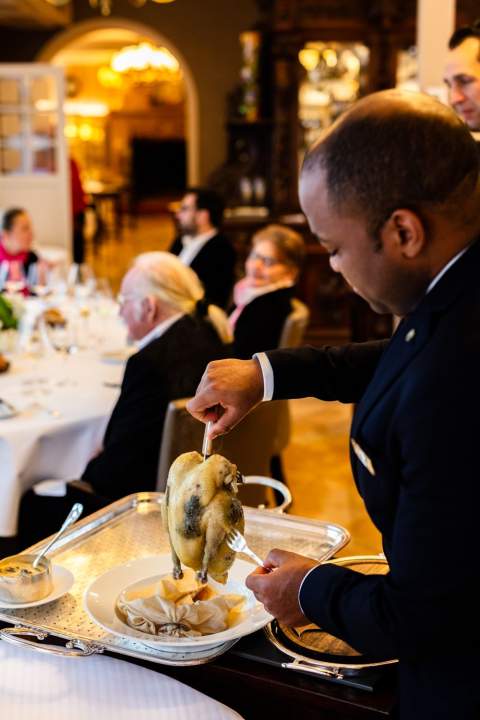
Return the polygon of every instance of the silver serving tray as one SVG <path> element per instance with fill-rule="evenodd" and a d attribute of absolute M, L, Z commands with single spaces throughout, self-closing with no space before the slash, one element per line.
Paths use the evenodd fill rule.
<path fill-rule="evenodd" d="M 26 644 L 33 648 L 69 655 L 87 655 L 107 650 L 114 653 L 168 665 L 192 665 L 206 663 L 232 647 L 236 640 L 196 653 L 185 653 L 159 650 L 132 639 L 118 637 L 107 632 L 90 620 L 83 606 L 83 594 L 91 582 L 108 570 L 136 558 L 168 553 L 170 549 L 167 534 L 160 518 L 160 509 L 163 493 L 137 493 L 126 497 L 76 523 L 62 538 L 49 555 L 52 561 L 70 570 L 76 579 L 69 593 L 51 603 L 27 609 L 0 609 L 0 619 L 16 627 L 0 630 L 0 638 L 10 642 Z M 342 527 L 335 524 L 245 507 L 246 537 L 251 548 L 263 558 L 274 547 L 297 552 L 322 561 L 328 559 L 349 542 L 350 534 Z M 67 640 L 66 648 L 24 640 L 24 636 L 31 631 L 41 641 L 50 636 Z M 47 545 L 47 539 L 29 548 L 27 552 L 35 552 Z"/>
<path fill-rule="evenodd" d="M 383 668 L 398 663 L 397 659 L 388 658 L 378 659 L 373 659 L 359 653 L 347 658 L 341 658 L 332 651 L 337 639 L 325 632 L 324 636 L 323 651 L 312 652 L 308 642 L 304 646 L 308 653 L 302 652 L 302 642 L 300 638 L 295 644 L 289 643 L 277 620 L 273 620 L 264 629 L 264 633 L 269 641 L 280 651 L 290 657 L 292 661 L 282 663 L 282 667 L 338 680 L 360 675 L 373 669 Z M 336 558 L 330 562 L 365 574 L 385 574 L 388 570 L 388 564 L 384 554 L 378 555 L 368 555 Z M 321 628 L 317 628 L 313 630 L 323 634 Z M 345 647 L 350 647 L 345 643 Z"/>

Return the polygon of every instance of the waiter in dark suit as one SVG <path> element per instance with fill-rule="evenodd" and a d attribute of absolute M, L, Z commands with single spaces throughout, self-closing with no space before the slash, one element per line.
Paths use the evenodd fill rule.
<path fill-rule="evenodd" d="M 178 256 L 183 263 L 194 270 L 203 284 L 208 301 L 224 309 L 228 306 L 235 277 L 236 252 L 230 242 L 220 231 L 223 215 L 223 202 L 219 195 L 212 190 L 203 188 L 188 188 L 183 198 L 176 216 L 180 231 L 180 235 L 173 244 L 169 251 Z"/>
<path fill-rule="evenodd" d="M 367 654 L 400 658 L 397 717 L 406 720 L 476 720 L 480 717 L 478 575 L 478 510 L 480 506 L 478 431 L 480 344 L 480 194 L 478 161 L 472 137 L 464 123 L 449 109 L 426 95 L 388 91 L 364 97 L 321 136 L 305 158 L 300 181 L 300 202 L 313 231 L 330 254 L 330 264 L 376 311 L 404 317 L 391 340 L 321 349 L 276 350 L 250 360 L 211 362 L 188 409 L 201 420 L 215 419 L 219 406 L 224 411 L 211 430 L 214 436 L 227 431 L 263 399 L 309 397 L 358 403 L 351 430 L 351 460 L 354 477 L 371 519 L 380 531 L 390 570 L 386 576 L 366 575 L 283 551 L 271 550 L 263 568 L 251 574 L 246 582 L 266 608 L 284 624 L 298 626 L 311 621 Z"/>

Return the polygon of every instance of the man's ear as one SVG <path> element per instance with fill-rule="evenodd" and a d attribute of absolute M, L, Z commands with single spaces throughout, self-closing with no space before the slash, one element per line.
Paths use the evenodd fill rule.
<path fill-rule="evenodd" d="M 152 296 L 147 296 L 142 299 L 142 314 L 146 322 L 151 322 L 157 320 L 157 304 Z"/>
<path fill-rule="evenodd" d="M 419 216 L 414 212 L 408 209 L 397 209 L 390 216 L 382 228 L 381 232 L 382 246 L 387 247 L 406 259 L 412 259 L 417 257 L 423 250 L 427 241 L 425 225 Z"/>

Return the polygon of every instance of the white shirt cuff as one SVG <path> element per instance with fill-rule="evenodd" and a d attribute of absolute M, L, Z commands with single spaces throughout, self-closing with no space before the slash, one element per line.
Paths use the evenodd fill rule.
<path fill-rule="evenodd" d="M 274 392 L 274 376 L 271 364 L 266 354 L 262 352 L 263 353 L 255 353 L 252 357 L 259 362 L 263 377 L 264 387 L 263 401 L 268 401 L 272 400 Z"/>

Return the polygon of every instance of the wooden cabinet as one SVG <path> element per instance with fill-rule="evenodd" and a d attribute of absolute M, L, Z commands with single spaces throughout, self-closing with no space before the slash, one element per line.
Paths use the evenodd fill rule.
<path fill-rule="evenodd" d="M 229 183 L 223 187 L 230 206 L 257 204 L 246 202 L 239 190 L 242 178 L 263 177 L 266 183 L 265 203 L 269 217 L 228 221 L 241 254 L 255 228 L 299 212 L 297 185 L 302 152 L 307 143 L 305 133 L 309 118 L 302 117 L 299 96 L 308 68 L 299 61 L 299 52 L 306 48 L 335 50 L 338 58 L 346 51 L 355 53 L 365 65 L 358 77 L 358 96 L 396 86 L 400 53 L 415 44 L 416 18 L 416 0 L 263 0 L 257 0 L 262 16 L 258 28 L 262 34 L 259 110 L 254 122 L 235 118 L 235 102 L 231 103 L 231 118 L 228 124 L 229 147 L 226 177 Z M 392 326 L 391 316 L 379 316 L 346 286 L 341 277 L 331 271 L 327 255 L 310 234 L 305 224 L 294 225 L 295 229 L 300 229 L 307 241 L 308 255 L 300 281 L 298 295 L 310 307 L 311 319 L 306 341 L 318 344 L 384 337 L 390 334 Z M 459 22 L 473 20 L 468 0 L 459 0 Z M 337 105 L 331 112 L 332 119 L 346 106 L 338 92 L 332 96 Z M 318 75 L 318 92 L 325 91 L 322 76 Z"/>
<path fill-rule="evenodd" d="M 270 45 L 271 76 L 274 89 L 273 104 L 272 164 L 270 173 L 272 180 L 271 196 L 274 213 L 289 212 L 298 208 L 297 185 L 305 129 L 300 121 L 299 110 L 299 90 L 307 73 L 299 60 L 299 52 L 306 47 L 328 47 L 329 43 L 335 47 L 340 59 L 342 47 L 351 53 L 353 48 L 363 49 L 365 67 L 358 79 L 358 90 L 352 98 L 396 85 L 396 71 L 399 52 L 413 44 L 415 39 L 416 0 L 357 0 L 338 0 L 318 3 L 311 0 L 278 0 L 272 4 L 270 19 L 271 32 Z M 332 119 L 348 105 L 338 91 L 330 101 L 338 107 L 333 107 Z M 316 76 L 317 96 L 325 95 L 327 81 L 324 74 Z M 337 58 L 331 57 L 332 62 L 337 64 Z"/>

